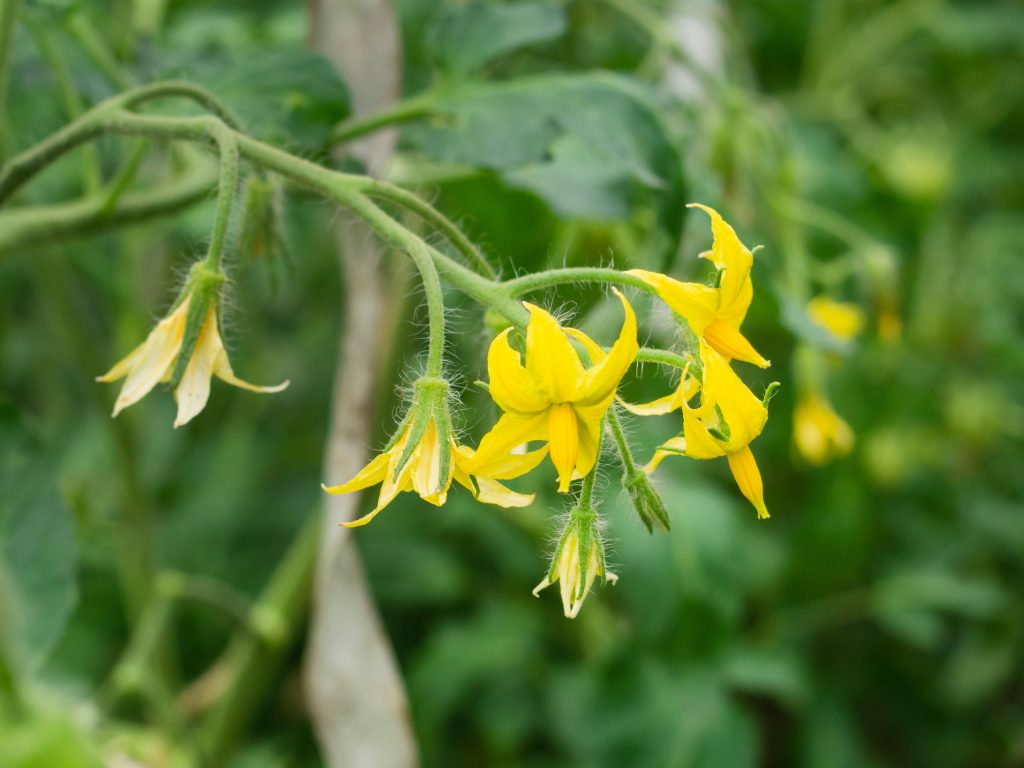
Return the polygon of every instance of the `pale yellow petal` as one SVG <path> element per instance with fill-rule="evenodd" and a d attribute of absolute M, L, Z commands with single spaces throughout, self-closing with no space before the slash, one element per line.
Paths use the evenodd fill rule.
<path fill-rule="evenodd" d="M 519 508 L 528 506 L 534 502 L 535 494 L 524 494 L 515 492 L 496 480 L 479 476 L 476 480 L 479 490 L 476 496 L 479 501 L 505 508 Z"/>
<path fill-rule="evenodd" d="M 521 363 L 519 352 L 510 346 L 508 339 L 512 329 L 506 329 L 492 341 L 488 353 L 489 391 L 495 402 L 503 411 L 521 413 L 535 413 L 543 409 L 549 404 L 543 393 L 539 392 L 533 378 Z"/>
<path fill-rule="evenodd" d="M 115 404 L 113 415 L 117 416 L 120 411 L 135 403 L 151 391 L 167 374 L 173 366 L 181 345 L 188 304 L 187 298 L 173 313 L 159 322 L 139 348 L 128 357 L 133 359 L 126 372 L 122 373 L 120 363 L 106 375 L 111 376 L 116 373 L 127 376 Z"/>
<path fill-rule="evenodd" d="M 598 456 L 599 442 L 601 423 L 601 419 L 586 419 L 580 418 L 577 412 L 578 434 L 578 452 L 576 461 L 574 478 L 581 478 L 589 474 L 596 464 Z"/>
<path fill-rule="evenodd" d="M 606 353 L 596 342 L 583 332 L 577 329 L 569 327 L 564 327 L 563 331 L 582 346 L 588 354 L 589 360 L 589 365 L 593 366 L 599 363 L 606 357 Z"/>
<path fill-rule="evenodd" d="M 643 469 L 646 474 L 650 474 L 654 472 L 665 458 L 672 456 L 681 456 L 686 455 L 687 450 L 685 437 L 675 437 L 668 440 L 656 449 L 655 453 L 651 460 Z"/>
<path fill-rule="evenodd" d="M 200 330 L 191 358 L 188 362 L 183 375 L 174 393 L 178 408 L 174 426 L 176 428 L 187 423 L 202 411 L 208 400 L 210 392 L 210 383 L 217 357 L 223 350 L 216 324 L 215 312 L 211 307 Z"/>
<path fill-rule="evenodd" d="M 475 461 L 476 457 L 475 452 L 467 446 L 460 445 L 456 447 L 455 460 L 456 469 L 467 471 L 471 468 L 473 476 L 484 477 L 499 480 L 507 480 L 519 477 L 534 469 L 544 459 L 548 451 L 547 446 L 525 453 L 510 453 L 503 457 L 499 457 L 487 464 L 481 464 Z"/>
<path fill-rule="evenodd" d="M 575 400 L 583 377 L 583 366 L 575 350 L 558 322 L 551 314 L 537 306 L 524 302 L 524 306 L 530 311 L 530 318 L 527 328 L 526 339 L 525 368 L 549 403 L 563 403 Z"/>

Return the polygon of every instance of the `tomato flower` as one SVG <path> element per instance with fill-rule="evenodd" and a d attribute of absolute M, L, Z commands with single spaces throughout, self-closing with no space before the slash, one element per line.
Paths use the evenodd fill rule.
<path fill-rule="evenodd" d="M 560 492 L 568 492 L 571 481 L 587 475 L 596 464 L 602 418 L 612 403 L 619 383 L 637 355 L 636 316 L 621 292 L 614 290 L 623 305 L 625 317 L 619 337 L 607 354 L 590 338 L 578 330 L 563 328 L 551 314 L 532 304 L 524 303 L 530 314 L 523 357 L 509 344 L 510 328 L 503 331 L 491 344 L 488 356 L 488 367 L 491 396 L 504 413 L 481 442 L 474 462 L 489 464 L 508 456 L 516 447 L 532 441 L 544 441 L 558 474 Z M 576 340 L 588 353 L 590 365 L 585 367 L 571 341 Z"/>

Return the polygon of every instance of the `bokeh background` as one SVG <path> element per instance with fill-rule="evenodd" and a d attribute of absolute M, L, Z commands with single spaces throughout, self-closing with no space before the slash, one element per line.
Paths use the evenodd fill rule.
<path fill-rule="evenodd" d="M 1024 11 L 1018 3 L 938 0 L 445 2 L 399 0 L 405 95 L 430 101 L 426 116 L 403 124 L 389 178 L 422 194 L 459 223 L 509 275 L 561 264 L 642 267 L 703 280 L 698 254 L 710 244 L 706 219 L 683 208 L 691 200 L 715 205 L 757 251 L 754 304 L 744 330 L 774 366 L 741 373 L 756 393 L 780 380 L 767 428 L 755 445 L 772 519 L 758 522 L 721 462 L 668 459 L 656 475 L 673 523 L 670 533 L 647 534 L 609 468 L 599 491 L 619 584 L 594 590 L 577 620 L 565 620 L 554 593 L 534 599 L 564 504 L 543 472 L 516 487 L 538 492 L 532 508 L 507 511 L 478 505 L 459 492 L 440 510 L 404 496 L 354 537 L 404 680 L 422 763 L 429 766 L 1024 766 L 1024 342 L 1024 186 Z M 293 380 L 287 392 L 268 399 L 216 385 L 208 409 L 187 428 L 173 431 L 170 393 L 156 393 L 112 422 L 113 389 L 92 380 L 145 336 L 206 241 L 212 196 L 132 226 L 106 224 L 79 236 L 21 237 L 15 209 L 72 200 L 91 189 L 90 173 L 110 180 L 133 152 L 131 140 L 107 138 L 62 160 L 0 209 L 0 639 L 0 766 L 197 765 L 194 700 L 177 696 L 245 632 L 233 610 L 261 594 L 290 544 L 322 509 L 322 471 L 343 291 L 336 255 L 337 212 L 314 197 L 250 176 L 233 237 L 228 340 L 237 372 L 254 381 Z M 0 141 L 5 158 L 45 137 L 84 107 L 130 84 L 170 76 L 193 78 L 225 99 L 255 134 L 311 159 L 356 167 L 355 161 L 329 158 L 330 133 L 350 115 L 346 86 L 328 62 L 309 51 L 309 10 L 303 2 L 21 0 L 13 35 Z M 323 765 L 300 685 L 307 607 L 296 598 L 290 642 L 271 654 L 224 764 L 249 768 Z M 154 597 L 138 585 L 138 569 L 189 574 L 214 597 L 178 605 L 154 663 L 169 695 L 123 695 L 124 660 Z M 496 416 L 472 381 L 486 377 L 482 311 L 452 292 L 451 367 L 462 383 L 459 427 L 475 440 Z M 396 345 L 373 423 L 381 446 L 424 347 L 419 295 L 394 258 Z M 825 393 L 857 438 L 849 454 L 812 462 L 794 447 L 794 407 L 807 390 Z M 609 342 L 621 316 L 602 289 L 569 287 L 533 298 L 574 312 L 580 325 Z M 806 302 L 821 295 L 858 305 L 865 322 L 854 340 L 840 344 L 807 317 Z M 159 190 L 202 159 L 152 144 L 133 183 Z M 629 423 L 640 456 L 679 428 L 676 416 Z M 649 366 L 625 385 L 635 399 L 664 395 L 672 381 Z M 667 317 L 637 295 L 652 343 L 674 343 Z"/>

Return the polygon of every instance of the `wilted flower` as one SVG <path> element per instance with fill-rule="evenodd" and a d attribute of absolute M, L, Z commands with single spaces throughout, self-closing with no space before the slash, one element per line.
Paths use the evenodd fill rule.
<path fill-rule="evenodd" d="M 193 269 L 181 299 L 171 313 L 157 324 L 143 343 L 96 380 L 110 382 L 126 378 L 112 412 L 115 417 L 125 408 L 139 401 L 159 383 L 171 383 L 178 408 L 174 427 L 184 425 L 202 411 L 208 401 L 212 376 L 216 376 L 227 383 L 250 391 L 268 393 L 279 392 L 288 386 L 288 380 L 276 386 L 258 386 L 242 380 L 234 374 L 219 331 L 217 286 L 223 281 L 223 276 L 200 265 Z"/>

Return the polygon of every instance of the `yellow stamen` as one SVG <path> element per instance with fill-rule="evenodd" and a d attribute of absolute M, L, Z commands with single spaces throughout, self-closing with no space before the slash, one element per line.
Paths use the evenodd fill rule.
<path fill-rule="evenodd" d="M 551 406 L 549 413 L 549 448 L 551 458 L 559 474 L 559 492 L 567 492 L 576 466 L 579 453 L 579 427 L 573 406 L 564 402 Z"/>

